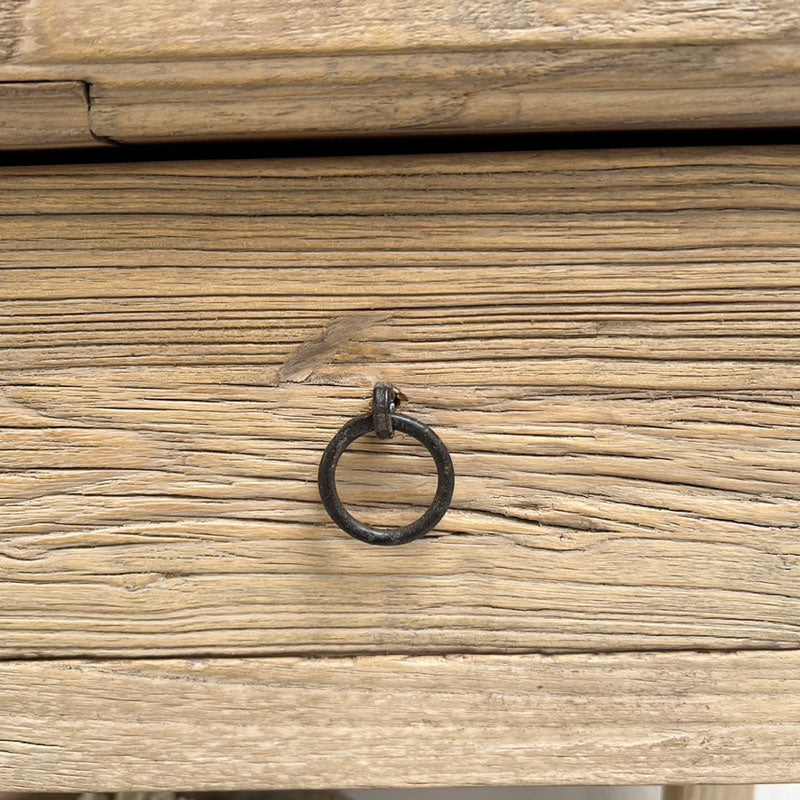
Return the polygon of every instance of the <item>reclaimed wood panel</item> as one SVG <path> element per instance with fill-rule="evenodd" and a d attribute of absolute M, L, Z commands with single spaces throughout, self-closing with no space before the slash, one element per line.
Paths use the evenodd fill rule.
<path fill-rule="evenodd" d="M 7 790 L 35 790 L 47 785 L 52 791 L 190 789 L 372 787 L 699 782 L 788 781 L 800 779 L 800 656 L 796 653 L 674 654 L 661 653 L 604 655 L 314 658 L 12 662 L 0 663 L 0 781 Z"/>
<path fill-rule="evenodd" d="M 73 81 L 52 81 L 54 82 L 0 83 L 0 148 L 83 147 L 104 144 L 91 137 L 88 106 L 85 84 Z"/>
<path fill-rule="evenodd" d="M 491 652 L 659 649 L 797 648 L 800 643 L 800 436 L 800 148 L 729 149 L 19 167 L 0 172 L 0 497 L 0 653 L 4 656 Z M 408 396 L 407 411 L 434 425 L 452 451 L 457 480 L 453 507 L 432 536 L 398 549 L 371 548 L 346 537 L 325 517 L 314 478 L 324 445 L 344 420 L 365 410 L 376 379 L 393 380 Z M 416 445 L 367 442 L 342 465 L 343 494 L 363 517 L 382 524 L 413 518 L 433 492 L 432 465 Z"/>
<path fill-rule="evenodd" d="M 690 5 L 674 0 L 520 2 L 515 0 L 369 2 L 333 0 L 273 2 L 254 0 L 125 0 L 111 5 L 101 0 L 0 0 L 0 81 L 77 80 L 86 82 L 93 134 L 118 142 L 480 132 L 568 131 L 797 125 L 800 121 L 800 10 L 794 0 L 708 0 Z"/>

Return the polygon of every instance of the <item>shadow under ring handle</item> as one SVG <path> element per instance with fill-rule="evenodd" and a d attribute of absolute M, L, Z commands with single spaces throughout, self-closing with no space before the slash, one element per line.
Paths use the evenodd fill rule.
<path fill-rule="evenodd" d="M 382 395 L 379 400 L 379 384 L 376 388 L 375 396 L 376 404 L 387 405 L 383 408 L 374 410 L 372 414 L 351 419 L 335 435 L 326 448 L 319 465 L 318 482 L 321 499 L 326 510 L 333 521 L 350 536 L 370 544 L 387 546 L 405 544 L 423 536 L 438 524 L 448 509 L 453 495 L 455 477 L 451 457 L 444 443 L 430 427 L 415 419 L 389 410 L 388 394 Z M 359 521 L 347 511 L 339 497 L 336 486 L 335 474 L 338 463 L 345 450 L 356 440 L 376 429 L 376 418 L 379 422 L 383 417 L 383 438 L 389 438 L 395 430 L 406 433 L 419 441 L 428 451 L 436 464 L 438 480 L 436 494 L 428 509 L 415 521 L 405 526 L 386 530 L 375 529 Z M 396 398 L 395 394 L 391 401 L 391 408 L 395 406 Z M 389 436 L 385 435 L 387 421 Z"/>

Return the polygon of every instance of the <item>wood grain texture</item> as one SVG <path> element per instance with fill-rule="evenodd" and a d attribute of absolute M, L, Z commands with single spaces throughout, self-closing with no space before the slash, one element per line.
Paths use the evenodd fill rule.
<path fill-rule="evenodd" d="M 798 653 L 622 654 L 599 656 L 369 657 L 354 659 L 264 659 L 13 662 L 0 663 L 0 782 L 7 789 L 33 790 L 45 785 L 55 790 L 151 790 L 179 786 L 185 789 L 484 785 L 597 784 L 685 782 L 790 781 L 800 778 L 800 657 Z"/>
<path fill-rule="evenodd" d="M 797 125 L 800 121 L 800 12 L 794 0 L 710 0 L 689 4 L 678 1 L 498 0 L 373 2 L 332 0 L 273 2 L 255 0 L 135 0 L 0 0 L 0 81 L 41 80 L 82 80 L 90 87 L 92 132 L 119 142 L 356 135 Z"/>
<path fill-rule="evenodd" d="M 99 144 L 92 136 L 89 129 L 89 114 L 85 86 L 81 82 L 55 81 L 54 82 L 0 83 L 0 148 L 31 148 L 44 147 L 91 146 Z"/>
<path fill-rule="evenodd" d="M 122 655 L 676 649 L 797 648 L 800 643 L 800 437 L 800 148 L 771 148 L 149 164 L 9 168 L 0 173 L 0 468 L 0 619 L 2 656 Z M 436 532 L 420 542 L 389 551 L 351 541 L 328 520 L 317 496 L 316 468 L 324 446 L 343 421 L 364 411 L 375 379 L 393 380 L 409 397 L 406 411 L 435 426 L 453 453 L 457 477 L 454 505 Z M 340 480 L 345 497 L 365 519 L 384 524 L 413 518 L 432 493 L 432 463 L 409 442 L 366 442 L 343 463 Z"/>

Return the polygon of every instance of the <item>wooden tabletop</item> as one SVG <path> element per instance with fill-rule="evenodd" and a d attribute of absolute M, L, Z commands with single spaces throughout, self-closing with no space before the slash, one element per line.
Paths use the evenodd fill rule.
<path fill-rule="evenodd" d="M 774 126 L 800 124 L 800 8 L 794 0 L 711 0 L 702 3 L 598 0 L 521 1 L 517 0 L 314 0 L 119 0 L 0 0 L 0 146 L 19 147 L 170 141 L 437 133 L 558 131 Z"/>

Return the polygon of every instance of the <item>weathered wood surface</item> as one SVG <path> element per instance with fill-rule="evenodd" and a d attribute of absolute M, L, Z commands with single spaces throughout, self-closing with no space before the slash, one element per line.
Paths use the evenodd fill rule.
<path fill-rule="evenodd" d="M 0 148 L 75 147 L 93 146 L 99 143 L 91 136 L 85 84 L 73 81 L 48 82 L 16 83 L 0 83 Z"/>
<path fill-rule="evenodd" d="M 8 662 L 0 664 L 0 782 L 7 789 L 34 790 L 46 785 L 53 790 L 205 789 L 533 784 L 788 781 L 800 779 L 800 655 L 793 653 L 572 655 L 568 656 L 368 657 L 353 659 L 264 659 Z"/>
<path fill-rule="evenodd" d="M 770 148 L 192 163 L 10 168 L 0 173 L 0 467 L 0 652 L 3 656 L 394 652 L 780 648 L 800 646 L 800 358 L 800 148 Z M 374 379 L 394 380 L 409 397 L 407 411 L 436 426 L 452 453 L 458 478 L 453 507 L 435 533 L 399 549 L 371 548 L 349 539 L 328 520 L 316 494 L 316 467 L 324 446 L 343 421 L 365 409 Z M 363 517 L 384 524 L 418 514 L 433 488 L 429 459 L 407 443 L 365 443 L 339 473 L 345 496 Z"/>
<path fill-rule="evenodd" d="M 408 0 L 389 4 L 375 0 L 266 2 L 255 0 L 0 0 L 0 80 L 85 80 L 93 134 L 120 142 L 435 132 L 544 131 L 793 125 L 800 122 L 800 9 L 794 0 L 708 0 L 701 3 L 592 0 L 523 3 L 518 0 Z"/>

